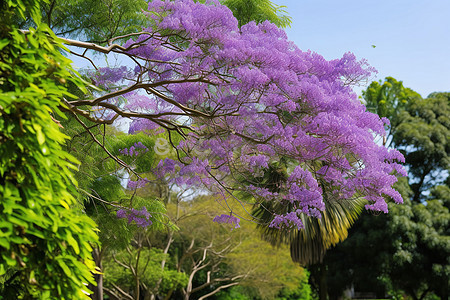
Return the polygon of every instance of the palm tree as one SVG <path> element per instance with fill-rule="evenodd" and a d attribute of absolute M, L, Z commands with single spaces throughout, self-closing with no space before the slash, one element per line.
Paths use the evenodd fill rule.
<path fill-rule="evenodd" d="M 326 267 L 322 263 L 324 257 L 326 252 L 329 248 L 346 239 L 348 235 L 348 231 L 360 215 L 367 201 L 363 198 L 355 198 L 347 200 L 335 199 L 328 190 L 324 182 L 320 182 L 322 186 L 325 208 L 321 215 L 320 219 L 302 214 L 300 218 L 304 226 L 303 230 L 293 229 L 282 229 L 270 228 L 269 226 L 274 214 L 285 214 L 290 212 L 294 209 L 293 205 L 288 205 L 275 201 L 264 201 L 260 203 L 256 203 L 252 212 L 253 217 L 257 220 L 263 239 L 274 245 L 288 244 L 290 248 L 291 259 L 302 266 L 311 266 L 311 276 L 319 291 L 319 300 L 327 300 Z M 270 192 L 278 192 L 280 187 L 287 178 L 286 167 L 286 160 L 282 159 L 280 161 L 269 166 L 263 177 L 252 179 L 253 183 L 258 182 L 258 186 L 267 188 Z"/>
<path fill-rule="evenodd" d="M 253 216 L 258 220 L 263 239 L 274 245 L 289 244 L 292 260 L 304 266 L 322 262 L 327 249 L 346 239 L 348 235 L 348 231 L 362 211 L 364 206 L 367 202 L 362 197 L 357 199 L 345 201 L 329 200 L 325 200 L 325 209 L 321 214 L 321 218 L 319 219 L 302 214 L 300 217 L 304 225 L 304 229 L 300 230 L 294 229 L 277 229 L 268 227 L 267 225 L 273 217 L 273 211 L 279 214 L 286 213 L 292 210 L 293 206 L 282 205 L 277 202 L 266 202 L 259 205 L 253 210 Z"/>

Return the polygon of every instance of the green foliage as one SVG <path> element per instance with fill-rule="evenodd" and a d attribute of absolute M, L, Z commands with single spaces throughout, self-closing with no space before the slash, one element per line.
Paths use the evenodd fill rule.
<path fill-rule="evenodd" d="M 225 291 L 221 291 L 216 295 L 215 299 L 220 300 L 252 300 L 253 298 L 249 296 L 248 296 L 247 292 L 244 287 L 238 286 L 237 287 L 233 287 Z"/>
<path fill-rule="evenodd" d="M 450 218 L 450 212 L 443 204 L 442 199 L 437 199 L 433 197 L 423 203 L 413 203 L 398 209 L 401 211 L 394 212 L 389 228 L 394 238 L 394 250 L 392 264 L 388 270 L 388 275 L 391 280 L 393 287 L 407 291 L 410 295 L 421 295 L 430 291 L 436 294 L 442 299 L 448 298 L 449 292 L 449 288 L 448 284 L 450 276 L 450 234 L 449 230 Z"/>
<path fill-rule="evenodd" d="M 329 295 L 339 296 L 345 288 L 352 284 L 357 291 L 376 291 L 382 298 L 386 292 L 395 297 L 406 294 L 415 299 L 448 299 L 449 294 L 450 262 L 450 214 L 449 210 L 450 192 L 449 184 L 450 122 L 450 100 L 449 93 L 434 93 L 424 100 L 410 89 L 404 88 L 400 82 L 388 76 L 383 85 L 374 81 L 364 93 L 365 99 L 380 114 L 391 119 L 392 126 L 388 138 L 395 147 L 401 149 L 405 156 L 408 168 L 409 178 L 400 178 L 395 188 L 401 193 L 405 203 L 401 205 L 389 204 L 389 214 L 377 216 L 363 215 L 351 231 L 348 239 L 326 254 L 325 263 L 328 269 Z"/>
<path fill-rule="evenodd" d="M 386 77 L 384 82 L 380 80 L 379 82 L 373 81 L 363 93 L 363 98 L 365 102 L 367 109 L 372 112 L 375 113 L 381 117 L 385 117 L 389 119 L 391 123 L 391 130 L 394 130 L 401 121 L 398 117 L 400 113 L 404 110 L 408 103 L 417 99 L 421 99 L 420 95 L 412 90 L 404 87 L 402 81 L 398 81 L 392 77 Z"/>
<path fill-rule="evenodd" d="M 168 291 L 181 288 L 187 285 L 188 278 L 185 273 L 179 272 L 175 269 L 166 267 L 163 271 L 161 265 L 162 260 L 168 258 L 161 249 L 144 247 L 139 249 L 133 248 L 129 248 L 112 254 L 115 259 L 108 259 L 105 264 L 105 285 L 109 286 L 113 285 L 120 286 L 122 290 L 127 291 L 131 294 L 135 288 L 136 281 L 131 278 L 137 276 L 141 283 L 151 289 L 161 280 L 159 293 L 165 295 Z M 126 262 L 121 264 L 115 263 L 115 261 Z M 128 266 L 135 267 L 132 269 Z"/>
<path fill-rule="evenodd" d="M 71 37 L 102 43 L 114 37 L 127 34 L 141 31 L 142 27 L 145 23 L 145 17 L 140 11 L 147 8 L 147 0 L 111 0 L 103 1 L 81 0 L 49 0 L 41 5 L 41 12 L 44 20 L 57 35 Z M 34 25 L 33 20 L 29 19 L 25 22 L 20 22 L 20 27 L 26 27 Z"/>
<path fill-rule="evenodd" d="M 405 153 L 406 163 L 409 168 L 409 175 L 411 187 L 414 193 L 413 200 L 416 202 L 422 201 L 425 197 L 423 192 L 434 186 L 443 182 L 448 175 L 444 175 L 450 168 L 450 95 L 447 93 L 436 93 L 425 99 L 417 99 L 409 103 L 405 110 L 399 116 L 400 123 L 393 137 L 393 141 L 397 148 L 401 149 Z"/>
<path fill-rule="evenodd" d="M 442 199 L 436 199 L 432 197 L 425 204 L 419 203 L 414 203 L 408 200 L 402 205 L 389 204 L 390 214 L 379 216 L 365 215 L 358 221 L 347 240 L 328 253 L 326 259 L 330 273 L 328 279 L 331 284 L 341 288 L 341 291 L 353 281 L 354 287 L 360 291 L 380 291 L 382 296 L 386 292 L 395 293 L 400 290 L 418 298 L 428 293 L 437 295 L 442 299 L 446 299 L 448 294 L 448 283 L 450 272 L 450 239 L 449 234 L 450 214 L 448 208 L 444 207 Z"/>
<path fill-rule="evenodd" d="M 308 283 L 309 273 L 306 269 L 304 272 L 305 272 L 299 285 L 295 288 L 287 289 L 289 288 L 283 288 L 275 299 L 280 300 L 310 300 L 314 297 L 312 297 L 312 292 L 311 287 Z"/>
<path fill-rule="evenodd" d="M 268 0 L 222 0 L 222 4 L 226 5 L 233 13 L 234 17 L 239 21 L 239 27 L 248 23 L 254 20 L 257 24 L 263 22 L 267 20 L 273 23 L 281 28 L 289 27 L 292 21 L 290 16 L 288 16 L 285 10 L 285 6 L 280 6 L 275 4 Z"/>
<path fill-rule="evenodd" d="M 52 113 L 62 117 L 59 107 L 62 98 L 71 96 L 63 85 L 69 80 L 82 87 L 81 81 L 75 77 L 69 61 L 59 51 L 64 47 L 48 27 L 40 22 L 37 1 L 7 1 L 1 3 L 0 58 L 0 199 L 0 293 L 12 299 L 30 298 L 49 299 L 87 299 L 85 283 L 92 283 L 95 265 L 91 255 L 92 247 L 98 240 L 95 230 L 96 225 L 90 218 L 71 208 L 76 203 L 71 193 L 76 182 L 72 174 L 76 160 L 60 148 L 66 138 L 53 120 Z M 14 17 L 24 16 L 25 8 L 31 13 L 37 26 L 25 35 L 12 25 Z"/>
<path fill-rule="evenodd" d="M 216 296 L 220 299 L 230 297 L 234 299 L 275 299 L 279 293 L 291 294 L 295 293 L 307 283 L 307 275 L 304 269 L 291 261 L 288 249 L 284 247 L 277 248 L 262 240 L 257 233 L 256 224 L 249 222 L 243 222 L 240 228 L 231 230 L 230 224 L 223 224 L 211 223 L 211 218 L 221 213 L 218 209 L 216 200 L 210 196 L 200 196 L 187 203 L 180 203 L 178 207 L 171 204 L 168 208 L 170 215 L 174 216 L 178 214 L 180 231 L 175 237 L 175 245 L 170 253 L 178 258 L 177 261 L 185 261 L 179 266 L 184 270 L 192 270 L 190 258 L 199 261 L 205 249 L 208 249 L 204 268 L 195 275 L 193 287 L 201 286 L 206 282 L 206 273 L 211 272 L 212 280 L 222 278 L 218 282 L 197 292 L 192 296 L 199 297 L 217 288 L 219 283 L 224 284 L 233 282 L 231 278 L 238 277 L 239 289 L 232 288 L 228 296 L 228 288 Z M 244 208 L 237 203 L 228 203 L 236 215 L 246 215 Z M 247 211 L 252 207 L 246 207 Z M 228 277 L 228 281 L 222 280 Z M 213 268 L 217 265 L 218 269 Z"/>

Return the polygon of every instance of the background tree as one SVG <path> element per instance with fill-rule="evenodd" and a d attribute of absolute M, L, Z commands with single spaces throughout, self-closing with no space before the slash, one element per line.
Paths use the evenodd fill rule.
<path fill-rule="evenodd" d="M 402 81 L 398 81 L 392 77 L 386 77 L 384 81 L 373 81 L 362 94 L 364 100 L 369 111 L 376 113 L 381 117 L 389 119 L 390 123 L 387 129 L 391 137 L 396 132 L 397 126 L 401 123 L 401 119 L 399 116 L 405 109 L 410 102 L 422 98 L 419 94 L 409 88 L 404 88 Z M 389 146 L 393 139 L 388 140 L 384 141 Z"/>
<path fill-rule="evenodd" d="M 237 229 L 233 229 L 237 224 L 227 224 L 221 225 L 207 222 L 211 217 L 221 212 L 214 204 L 216 200 L 209 196 L 200 196 L 191 201 L 169 206 L 172 217 L 178 216 L 180 231 L 175 233 L 173 244 L 168 252 L 176 259 L 178 270 L 184 270 L 189 276 L 189 283 L 182 293 L 186 299 L 190 297 L 201 299 L 208 297 L 213 297 L 219 292 L 234 286 L 242 286 L 254 298 L 273 298 L 284 289 L 288 291 L 295 289 L 301 285 L 306 275 L 303 270 L 291 262 L 286 248 L 277 249 L 255 236 L 255 225 L 247 222 Z M 234 207 L 234 212 L 244 212 L 243 208 Z"/>
<path fill-rule="evenodd" d="M 423 194 L 433 186 L 443 183 L 447 177 L 450 166 L 450 144 L 449 140 L 450 132 L 450 97 L 449 93 L 436 93 L 431 95 L 426 99 L 422 99 L 411 102 L 401 116 L 401 125 L 398 126 L 397 132 L 393 137 L 393 142 L 396 147 L 404 151 L 406 164 L 409 168 L 409 173 L 410 185 L 414 193 L 412 200 L 416 202 L 421 202 L 427 196 Z"/>
<path fill-rule="evenodd" d="M 101 1 L 85 0 L 50 0 L 42 2 L 41 11 L 44 22 L 59 36 L 75 38 L 86 41 L 90 41 L 102 44 L 118 35 L 122 35 L 140 31 L 145 24 L 145 18 L 141 11 L 147 7 L 147 0 L 105 0 Z M 28 16 L 27 20 L 18 22 L 20 27 L 26 28 L 33 24 L 33 20 Z"/>
<path fill-rule="evenodd" d="M 405 156 L 406 163 L 409 168 L 409 176 L 411 187 L 414 191 L 413 200 L 419 202 L 423 197 L 422 192 L 437 184 L 441 183 L 446 179 L 445 170 L 449 170 L 450 162 L 450 144 L 448 140 L 450 118 L 449 97 L 449 93 L 434 93 L 424 100 L 420 95 L 408 88 L 404 88 L 400 82 L 388 76 L 383 84 L 373 82 L 363 94 L 368 108 L 381 116 L 390 118 L 390 138 L 393 147 L 400 149 Z"/>
<path fill-rule="evenodd" d="M 387 102 L 382 104 L 395 109 L 385 115 L 392 118 L 391 124 L 395 124 L 394 130 L 390 130 L 391 145 L 398 147 L 405 153 L 406 163 L 409 169 L 409 179 L 403 178 L 398 182 L 397 187 L 405 200 L 405 205 L 400 206 L 389 204 L 390 214 L 378 216 L 364 215 L 352 230 L 348 239 L 328 253 L 325 260 L 331 273 L 328 278 L 335 290 L 329 292 L 337 298 L 345 287 L 353 285 L 355 289 L 362 291 L 376 291 L 378 296 L 383 296 L 387 292 L 393 294 L 404 293 L 415 299 L 423 299 L 429 297 L 448 298 L 450 239 L 448 227 L 450 216 L 448 208 L 448 161 L 449 145 L 448 140 L 450 124 L 448 118 L 450 112 L 448 93 L 433 93 L 427 99 L 423 99 L 410 89 L 404 89 L 412 96 L 404 103 L 396 96 L 386 98 Z M 376 107 L 378 102 L 371 102 L 374 98 L 365 98 L 369 101 L 368 107 Z M 337 283 L 333 274 L 341 274 L 344 279 Z M 387 82 L 400 83 L 392 78 L 387 78 Z M 396 94 L 388 90 L 383 91 L 390 95 Z M 371 89 L 376 85 L 380 90 L 382 85 L 372 84 Z M 375 95 L 377 90 L 371 90 Z"/>
<path fill-rule="evenodd" d="M 423 299 L 427 296 L 436 296 L 440 299 L 446 299 L 448 294 L 449 266 L 448 258 L 450 251 L 448 244 L 449 237 L 448 224 L 450 217 L 448 210 L 443 204 L 449 200 L 432 196 L 425 204 L 414 204 L 408 200 L 401 206 L 390 205 L 390 214 L 377 216 L 364 214 L 351 231 L 348 239 L 329 252 L 325 258 L 329 273 L 328 281 L 332 287 L 329 291 L 333 297 L 339 297 L 344 289 L 352 286 L 357 292 L 375 292 L 377 297 L 385 297 L 386 292 L 392 295 L 406 294 L 415 299 Z M 373 259 L 367 260 L 367 255 L 372 255 Z M 441 190 L 449 187 L 440 186 Z"/>
<path fill-rule="evenodd" d="M 238 21 L 240 27 L 254 20 L 257 23 L 261 23 L 265 21 L 269 21 L 281 28 L 285 28 L 291 25 L 292 20 L 285 10 L 284 11 L 285 6 L 280 6 L 268 0 L 222 0 L 221 2 L 226 6 L 232 11 L 234 16 Z"/>
<path fill-rule="evenodd" d="M 105 274 L 105 291 L 110 299 L 155 299 L 156 294 L 169 300 L 173 290 L 179 290 L 187 285 L 188 279 L 186 274 L 174 268 L 174 263 L 171 257 L 164 253 L 162 249 L 153 247 L 149 237 L 151 233 L 143 230 L 136 232 L 131 243 L 124 249 L 109 251 L 104 268 Z M 165 268 L 161 268 L 162 261 L 166 261 Z"/>
<path fill-rule="evenodd" d="M 143 252 L 143 248 L 148 247 L 143 241 L 146 232 L 161 230 L 166 226 L 170 226 L 165 217 L 165 210 L 163 202 L 159 200 L 155 192 L 144 193 L 136 184 L 146 174 L 142 173 L 149 165 L 155 165 L 155 153 L 149 149 L 154 149 L 154 138 L 143 134 L 127 135 L 111 127 L 94 123 L 83 116 L 72 118 L 60 122 L 62 129 L 71 139 L 64 145 L 67 151 L 79 159 L 80 164 L 75 176 L 79 183 L 77 187 L 78 200 L 85 213 L 99 224 L 99 237 L 101 244 L 94 248 L 92 254 L 98 268 L 102 269 L 102 274 L 96 274 L 96 286 L 90 287 L 94 292 L 91 298 L 97 300 L 103 299 L 104 290 L 111 297 L 131 297 L 139 300 L 139 295 L 152 294 L 151 279 L 144 280 L 150 276 L 159 278 L 159 272 L 153 268 L 142 267 L 142 262 L 152 258 L 143 258 L 132 264 L 128 261 L 121 263 L 129 269 L 117 265 L 114 261 L 114 255 L 128 257 L 128 255 Z M 143 229 L 132 220 L 128 223 L 124 220 L 119 220 L 116 215 L 117 211 L 126 208 L 141 210 L 144 206 L 151 215 L 146 222 L 153 222 L 151 228 Z M 127 276 L 136 280 L 130 281 L 120 289 L 116 289 L 113 285 L 118 286 L 116 280 L 123 282 Z M 105 289 L 103 285 L 104 274 L 111 279 Z M 105 151 L 106 146 L 114 155 L 116 159 L 112 159 Z M 142 280 L 143 284 L 133 284 Z M 150 273 L 143 274 L 143 269 Z M 152 260 L 155 265 L 158 260 Z M 137 293 L 136 287 L 140 288 Z"/>

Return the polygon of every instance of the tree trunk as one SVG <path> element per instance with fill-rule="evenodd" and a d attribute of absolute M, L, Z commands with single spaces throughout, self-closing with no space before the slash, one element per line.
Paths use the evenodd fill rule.
<path fill-rule="evenodd" d="M 94 300 L 103 300 L 103 275 L 101 274 L 94 274 L 94 277 L 97 284 L 97 286 L 89 285 L 89 289 L 93 291 L 93 293 L 90 297 Z M 97 267 L 101 270 L 103 270 L 102 265 L 102 249 L 101 251 L 98 247 L 94 248 L 92 253 L 94 261 Z"/>
<path fill-rule="evenodd" d="M 420 178 L 420 180 L 416 187 L 413 188 L 414 194 L 413 198 L 413 202 L 418 203 L 420 203 L 420 198 L 422 191 L 422 187 L 424 183 L 425 179 L 426 176 L 430 173 L 432 169 L 430 168 L 428 168 L 424 170 Z"/>
<path fill-rule="evenodd" d="M 328 296 L 327 279 L 327 265 L 323 263 L 322 263 L 320 267 L 319 292 L 319 300 L 328 300 Z"/>
<path fill-rule="evenodd" d="M 190 296 L 190 293 L 188 292 L 187 291 L 184 295 L 184 300 L 189 300 Z"/>

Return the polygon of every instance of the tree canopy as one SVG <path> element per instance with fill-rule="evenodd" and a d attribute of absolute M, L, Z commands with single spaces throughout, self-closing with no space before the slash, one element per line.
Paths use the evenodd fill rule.
<path fill-rule="evenodd" d="M 434 93 L 424 99 L 412 90 L 403 86 L 402 82 L 388 76 L 383 84 L 375 82 L 363 93 L 370 108 L 378 107 L 380 113 L 391 118 L 391 126 L 387 140 L 404 153 L 409 174 L 408 178 L 402 178 L 396 184 L 397 190 L 401 192 L 406 203 L 400 206 L 390 203 L 390 214 L 378 216 L 364 214 L 351 231 L 348 239 L 330 251 L 325 259 L 330 274 L 328 278 L 332 287 L 329 292 L 336 297 L 347 287 L 353 286 L 360 291 L 375 291 L 379 297 L 384 297 L 387 292 L 394 296 L 402 292 L 416 299 L 448 298 L 448 284 L 450 276 L 450 234 L 448 225 L 450 221 L 449 203 L 448 164 L 450 125 L 448 121 L 450 100 L 447 93 Z M 339 280 L 335 280 L 337 272 L 341 275 Z"/>
<path fill-rule="evenodd" d="M 414 193 L 413 200 L 418 202 L 426 198 L 423 192 L 435 185 L 443 182 L 447 176 L 446 172 L 450 167 L 450 145 L 449 141 L 450 131 L 450 114 L 449 93 L 434 93 L 424 100 L 420 95 L 408 88 L 404 88 L 401 82 L 389 76 L 382 85 L 374 81 L 363 94 L 369 108 L 373 110 L 381 116 L 390 118 L 389 135 L 389 142 L 405 155 L 405 162 L 408 167 L 410 183 Z"/>
<path fill-rule="evenodd" d="M 259 201 L 266 200 L 294 204 L 295 211 L 275 216 L 270 225 L 274 227 L 291 226 L 302 227 L 299 214 L 318 216 L 324 208 L 323 195 L 335 200 L 365 197 L 370 203 L 366 208 L 387 211 L 384 195 L 389 195 L 401 203 L 401 197 L 391 186 L 396 180 L 393 172 L 405 173 L 398 162 L 403 160 L 400 153 L 376 144 L 372 133 L 384 134 L 383 123 L 378 116 L 366 111 L 351 90 L 351 84 L 370 74 L 371 70 L 364 61 L 358 62 L 352 54 L 347 54 L 342 58 L 328 62 L 316 53 L 303 52 L 288 41 L 284 32 L 268 22 L 247 24 L 238 29 L 236 20 L 227 8 L 213 3 L 203 4 L 190 1 L 154 1 L 149 4 L 147 16 L 150 25 L 141 32 L 111 39 L 108 47 L 66 39 L 69 45 L 80 48 L 80 53 L 87 49 L 102 53 L 114 53 L 131 58 L 135 65 L 132 69 L 125 66 L 99 68 L 89 76 L 98 87 L 109 91 L 96 93 L 74 101 L 66 101 L 67 109 L 97 123 L 113 123 L 118 117 L 131 119 L 130 132 L 164 129 L 169 133 L 170 142 L 177 150 L 178 160 L 165 159 L 154 172 L 163 176 L 175 171 L 178 175 L 173 178 L 178 185 L 188 184 L 208 189 L 232 201 L 235 191 L 243 190 Z M 263 172 L 274 161 L 279 161 L 281 157 L 288 158 L 288 176 L 277 192 L 269 191 L 256 181 L 242 186 L 242 177 L 251 178 Z M 175 135 L 183 139 L 179 142 L 174 142 Z"/>
<path fill-rule="evenodd" d="M 276 25 L 280 28 L 284 28 L 291 25 L 291 19 L 284 10 L 285 6 L 279 6 L 268 0 L 223 0 L 222 3 L 226 6 L 232 11 L 234 16 L 238 21 L 239 28 L 240 27 L 252 21 L 258 23 L 262 23 L 265 21 L 269 21 Z"/>

